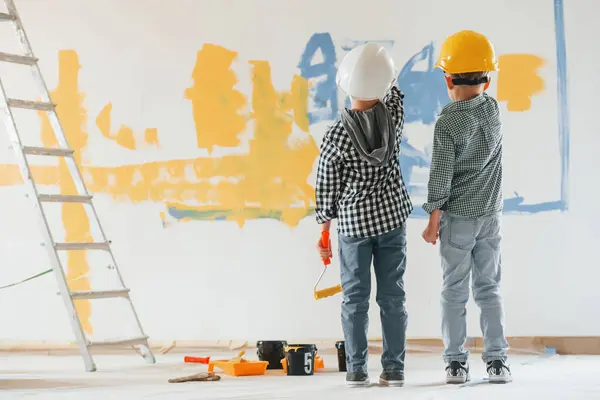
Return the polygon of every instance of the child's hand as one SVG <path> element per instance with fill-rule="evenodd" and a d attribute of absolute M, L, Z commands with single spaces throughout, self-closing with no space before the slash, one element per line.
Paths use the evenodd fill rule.
<path fill-rule="evenodd" d="M 318 251 L 321 258 L 323 260 L 330 258 L 332 258 L 331 244 L 331 240 L 330 240 L 327 248 L 322 247 L 322 244 L 320 238 L 317 244 L 317 245 L 317 247 Z"/>
<path fill-rule="evenodd" d="M 439 237 L 439 231 L 441 211 L 439 210 L 435 210 L 431 212 L 428 224 L 422 234 L 423 239 L 428 243 L 435 245 Z"/>
<path fill-rule="evenodd" d="M 428 243 L 435 245 L 439 237 L 439 224 L 435 224 L 430 221 L 425 229 L 422 234 L 423 239 Z"/>

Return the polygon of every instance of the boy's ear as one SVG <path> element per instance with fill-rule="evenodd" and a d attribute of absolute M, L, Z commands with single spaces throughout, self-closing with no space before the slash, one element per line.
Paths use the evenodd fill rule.
<path fill-rule="evenodd" d="M 448 89 L 452 90 L 454 86 L 453 82 L 452 81 L 452 77 L 450 76 L 445 75 L 444 78 L 445 78 Z"/>
<path fill-rule="evenodd" d="M 491 83 L 492 79 L 491 77 L 488 77 L 488 80 L 486 84 L 485 82 L 484 91 L 486 91 L 487 90 Z"/>

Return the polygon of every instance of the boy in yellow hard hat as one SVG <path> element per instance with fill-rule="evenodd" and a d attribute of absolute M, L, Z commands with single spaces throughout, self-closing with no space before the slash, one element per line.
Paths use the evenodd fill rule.
<path fill-rule="evenodd" d="M 397 75 L 391 56 L 383 47 L 374 43 L 368 43 L 357 47 L 347 54 L 340 64 L 338 71 L 338 85 L 352 100 L 351 108 L 342 110 L 340 119 L 327 130 L 322 141 L 315 188 L 316 196 L 316 218 L 322 230 L 329 231 L 332 218 L 337 220 L 341 280 L 343 292 L 342 313 L 342 327 L 344 335 L 347 366 L 346 383 L 351 386 L 369 386 L 367 362 L 368 344 L 367 337 L 369 300 L 371 288 L 371 264 L 373 263 L 377 284 L 377 302 L 380 308 L 383 340 L 382 371 L 378 381 L 384 386 L 402 386 L 404 382 L 404 368 L 407 320 L 405 305 L 404 276 L 406 264 L 406 234 L 405 221 L 412 210 L 412 205 L 401 175 L 399 157 L 404 119 L 403 94 L 394 85 Z M 318 249 L 322 258 L 331 257 L 331 246 L 322 246 L 319 240 Z"/>
<path fill-rule="evenodd" d="M 443 357 L 446 363 L 447 383 L 463 383 L 469 380 L 468 352 L 464 347 L 467 335 L 466 318 L 466 306 L 469 296 L 469 283 L 472 276 L 473 297 L 481 312 L 480 320 L 484 341 L 483 359 L 486 364 L 490 382 L 505 383 L 511 380 L 510 368 L 506 363 L 508 346 L 505 336 L 503 300 L 500 293 L 501 267 L 501 213 L 503 209 L 502 182 L 502 132 L 498 102 L 485 92 L 490 83 L 490 72 L 497 70 L 497 62 L 493 47 L 486 37 L 473 31 L 461 31 L 451 36 L 443 43 L 437 66 L 444 71 L 449 97 L 454 101 L 444 107 L 435 126 L 427 202 L 422 206 L 430 215 L 428 226 L 422 235 L 426 242 L 433 244 L 439 239 L 443 274 L 442 307 L 442 333 L 445 347 Z"/>

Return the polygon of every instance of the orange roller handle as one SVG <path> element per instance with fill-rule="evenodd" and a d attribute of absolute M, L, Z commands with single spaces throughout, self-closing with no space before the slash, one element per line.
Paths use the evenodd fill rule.
<path fill-rule="evenodd" d="M 325 248 L 329 248 L 330 236 L 330 235 L 329 231 L 322 231 L 321 236 L 321 247 Z M 331 260 L 332 259 L 328 258 L 323 260 L 324 265 L 328 266 L 331 262 Z"/>
<path fill-rule="evenodd" d="M 187 363 L 194 363 L 209 364 L 210 360 L 210 357 L 199 357 L 185 356 L 184 358 L 184 362 Z"/>

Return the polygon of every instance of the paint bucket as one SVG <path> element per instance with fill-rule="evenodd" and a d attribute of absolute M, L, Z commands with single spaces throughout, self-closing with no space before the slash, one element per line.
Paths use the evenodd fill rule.
<path fill-rule="evenodd" d="M 343 341 L 339 341 L 337 342 L 336 342 L 335 346 L 337 350 L 338 368 L 340 372 L 346 372 L 347 370 L 346 363 L 345 342 Z"/>
<path fill-rule="evenodd" d="M 256 347 L 257 345 L 257 355 L 260 361 L 265 361 L 269 362 L 267 369 L 282 369 L 281 361 L 285 356 L 285 348 L 287 345 L 287 341 L 258 341 Z"/>
<path fill-rule="evenodd" d="M 287 346 L 285 350 L 286 354 L 287 370 L 287 376 L 309 376 L 314 374 L 315 366 L 314 364 L 317 351 L 315 344 L 293 344 Z"/>

